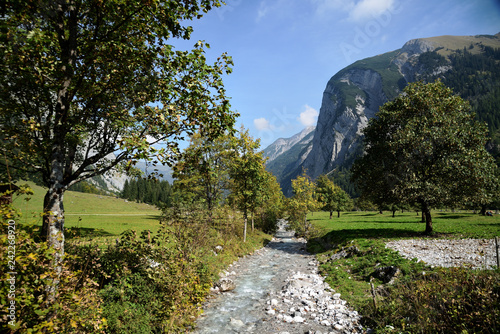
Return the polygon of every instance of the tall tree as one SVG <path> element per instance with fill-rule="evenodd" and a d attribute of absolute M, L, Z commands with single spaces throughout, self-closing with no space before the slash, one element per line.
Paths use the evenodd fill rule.
<path fill-rule="evenodd" d="M 253 212 L 258 204 L 261 197 L 262 188 L 266 181 L 266 172 L 264 166 L 264 159 L 261 152 L 257 152 L 260 145 L 259 140 L 255 140 L 248 134 L 248 130 L 242 128 L 233 140 L 231 165 L 229 170 L 231 179 L 231 199 L 243 213 L 244 219 L 244 242 L 246 242 L 248 215 L 249 212 Z"/>
<path fill-rule="evenodd" d="M 329 211 L 330 215 L 330 219 L 332 219 L 333 211 L 337 211 L 339 218 L 340 216 L 340 212 L 348 210 L 352 204 L 351 198 L 349 196 L 345 191 L 338 186 L 334 184 L 334 182 L 325 175 L 320 175 L 316 181 L 316 192 L 318 201 L 322 204 L 322 210 Z"/>
<path fill-rule="evenodd" d="M 303 170 L 302 175 L 297 176 L 293 181 L 292 179 L 293 197 L 288 200 L 288 210 L 290 215 L 298 230 L 302 230 L 307 237 L 308 232 L 307 217 L 308 212 L 316 210 L 318 207 L 318 203 L 315 197 L 315 185 L 306 174 L 306 170 Z M 300 224 L 302 220 L 304 224 L 302 228 Z"/>
<path fill-rule="evenodd" d="M 183 152 L 183 157 L 173 166 L 173 177 L 176 179 L 175 184 L 176 189 L 181 192 L 185 198 L 189 196 L 193 200 L 202 200 L 211 216 L 212 209 L 218 205 L 222 199 L 224 192 L 228 190 L 229 184 L 229 163 L 232 153 L 231 146 L 231 137 L 228 133 L 215 139 L 208 138 L 198 133 L 192 136 L 190 144 Z"/>
<path fill-rule="evenodd" d="M 387 196 L 393 204 L 395 199 L 402 203 L 419 204 L 426 219 L 426 233 L 433 233 L 431 208 L 440 205 L 455 206 L 462 203 L 489 203 L 498 193 L 498 181 L 495 175 L 496 166 L 493 158 L 486 150 L 487 132 L 485 124 L 475 121 L 467 102 L 455 95 L 441 81 L 426 84 L 419 82 L 408 85 L 402 94 L 393 101 L 383 105 L 364 131 L 366 154 L 354 163 L 353 170 L 353 178 L 364 192 L 377 196 Z"/>
<path fill-rule="evenodd" d="M 263 183 L 260 189 L 256 205 L 254 209 L 255 213 L 260 215 L 263 226 L 265 232 L 274 232 L 278 218 L 280 218 L 284 209 L 285 198 L 280 186 L 275 176 L 273 175 L 264 168 L 262 172 L 264 177 Z"/>
<path fill-rule="evenodd" d="M 94 0 L 21 0 L 3 2 L 0 29 L 0 151 L 16 166 L 39 174 L 48 190 L 44 200 L 43 236 L 56 251 L 56 258 L 60 259 L 64 252 L 64 213 L 63 200 L 65 190 L 74 183 L 112 170 L 118 166 L 131 170 L 137 160 L 142 159 L 158 162 L 171 162 L 178 151 L 176 140 L 201 128 L 205 136 L 214 137 L 233 125 L 235 116 L 230 110 L 221 77 L 230 72 L 231 58 L 224 54 L 212 65 L 208 65 L 204 55 L 206 44 L 198 41 L 192 51 L 176 51 L 168 42 L 173 38 L 189 39 L 193 29 L 185 24 L 220 4 L 220 0 L 152 0 L 148 1 Z M 156 147 L 157 142 L 164 145 L 160 148 Z"/>

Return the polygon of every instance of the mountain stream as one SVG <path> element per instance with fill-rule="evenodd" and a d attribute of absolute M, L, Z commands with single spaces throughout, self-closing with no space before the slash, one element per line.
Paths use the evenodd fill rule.
<path fill-rule="evenodd" d="M 278 225 L 278 229 L 272 241 L 252 254 L 238 260 L 229 267 L 225 275 L 235 283 L 235 290 L 213 294 L 204 306 L 204 312 L 197 321 L 196 333 L 314 333 L 363 333 L 362 329 L 358 322 L 360 317 L 357 312 L 349 309 L 344 301 L 340 299 L 340 294 L 335 294 L 317 273 L 317 262 L 313 256 L 305 251 L 305 240 L 294 238 L 294 231 L 286 231 L 287 221 L 281 220 Z"/>

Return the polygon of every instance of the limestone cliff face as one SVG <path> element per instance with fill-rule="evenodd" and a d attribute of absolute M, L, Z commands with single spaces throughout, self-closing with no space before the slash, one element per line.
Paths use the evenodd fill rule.
<path fill-rule="evenodd" d="M 322 106 L 320 112 L 311 150 L 303 165 L 308 170 L 308 174 L 314 178 L 333 169 L 338 165 L 342 164 L 351 158 L 358 148 L 362 129 L 367 125 L 369 118 L 373 117 L 379 106 L 388 101 L 382 89 L 382 80 L 380 74 L 371 70 L 352 69 L 344 73 L 338 78 L 333 78 L 329 81 L 323 94 Z M 347 98 L 342 90 L 342 85 L 348 85 L 350 90 L 355 92 L 353 104 L 347 104 Z"/>
<path fill-rule="evenodd" d="M 316 130 L 314 126 L 307 127 L 299 133 L 289 138 L 280 138 L 264 149 L 263 153 L 264 157 L 268 157 L 268 163 L 272 162 L 279 156 L 290 150 L 292 147 L 301 141 L 313 131 Z"/>
<path fill-rule="evenodd" d="M 432 51 L 436 48 L 436 43 L 423 39 L 416 39 L 408 42 L 399 50 L 357 62 L 338 73 L 330 79 L 325 89 L 317 125 L 312 144 L 312 149 L 302 165 L 313 179 L 342 165 L 349 165 L 361 152 L 362 131 L 381 106 L 400 92 L 407 82 L 414 81 L 422 69 L 418 61 L 419 55 L 425 52 Z"/>
<path fill-rule="evenodd" d="M 312 147 L 312 140 L 315 128 L 314 126 L 304 129 L 304 130 L 290 138 L 280 138 L 266 148 L 263 152 L 264 157 L 268 158 L 266 165 L 266 169 L 276 176 L 279 181 L 288 180 L 285 187 L 281 184 L 283 188 L 290 189 L 290 180 L 296 176 L 295 173 L 302 170 L 300 167 L 309 154 Z"/>
<path fill-rule="evenodd" d="M 485 46 L 496 48 L 500 47 L 500 34 L 493 36 L 443 36 L 410 40 L 401 49 L 358 61 L 340 71 L 329 80 L 324 91 L 318 120 L 311 142 L 304 146 L 299 156 L 294 155 L 293 163 L 288 160 L 285 170 L 277 170 L 276 174 L 286 195 L 291 195 L 291 179 L 300 174 L 303 168 L 307 169 L 307 173 L 314 179 L 341 166 L 349 168 L 352 163 L 362 152 L 362 131 L 367 125 L 370 118 L 374 117 L 380 106 L 396 97 L 408 83 L 421 79 L 433 80 L 437 77 L 443 77 L 452 68 L 449 56 L 466 49 L 476 53 L 481 53 Z M 272 157 L 277 161 L 284 158 L 287 152 L 278 153 Z"/>

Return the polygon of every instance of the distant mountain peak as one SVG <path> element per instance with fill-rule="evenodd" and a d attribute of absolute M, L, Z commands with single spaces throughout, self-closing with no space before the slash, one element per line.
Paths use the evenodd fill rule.
<path fill-rule="evenodd" d="M 305 137 L 315 130 L 315 126 L 308 126 L 300 132 L 288 138 L 280 138 L 278 139 L 263 150 L 264 157 L 268 157 L 268 163 L 272 161 L 277 157 L 287 151 L 299 142 Z"/>

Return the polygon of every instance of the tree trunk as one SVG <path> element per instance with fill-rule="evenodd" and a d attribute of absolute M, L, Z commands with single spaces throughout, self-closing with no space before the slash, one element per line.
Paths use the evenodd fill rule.
<path fill-rule="evenodd" d="M 42 240 L 46 241 L 49 247 L 54 249 L 54 257 L 52 265 L 52 276 L 45 287 L 46 291 L 46 296 L 49 303 L 54 302 L 55 300 L 62 270 L 62 261 L 64 254 L 64 244 L 65 240 L 64 233 L 64 208 L 63 201 L 66 188 L 64 182 L 65 167 L 63 153 L 63 145 L 60 143 L 54 146 L 52 152 L 52 159 L 50 167 L 50 172 L 48 184 L 48 190 L 44 198 L 43 209 Z"/>
<path fill-rule="evenodd" d="M 393 216 L 392 216 L 394 219 L 395 215 L 396 210 L 393 210 Z"/>
<path fill-rule="evenodd" d="M 340 218 L 340 211 L 337 211 L 338 214 L 338 218 Z"/>
<path fill-rule="evenodd" d="M 244 215 L 244 231 L 243 240 L 244 244 L 246 242 L 247 228 L 247 213 L 245 210 Z"/>
<path fill-rule="evenodd" d="M 64 244 L 65 240 L 64 233 L 64 208 L 63 203 L 64 189 L 56 184 L 51 186 L 47 192 L 44 199 L 44 209 L 42 231 L 42 239 L 46 241 L 50 247 L 55 249 L 53 266 L 54 276 L 52 280 L 50 280 L 46 287 L 46 294 L 49 302 L 53 302 L 55 298 L 60 279 L 59 280 L 62 270 L 62 259 L 64 255 Z"/>
<path fill-rule="evenodd" d="M 333 211 L 330 211 L 330 219 L 332 219 L 333 215 Z"/>
<path fill-rule="evenodd" d="M 422 201 L 422 213 L 425 218 L 426 225 L 425 234 L 432 234 L 433 231 L 432 220 L 430 209 L 428 205 L 425 201 Z"/>
<path fill-rule="evenodd" d="M 307 230 L 308 232 L 307 223 L 307 212 L 304 217 L 304 234 L 307 239 Z"/>

